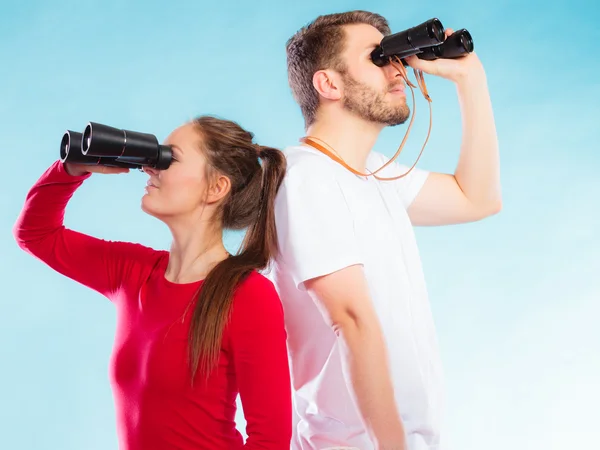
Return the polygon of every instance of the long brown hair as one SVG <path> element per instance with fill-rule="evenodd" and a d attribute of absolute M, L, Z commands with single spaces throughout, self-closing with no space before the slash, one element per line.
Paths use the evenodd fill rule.
<path fill-rule="evenodd" d="M 217 174 L 228 177 L 231 184 L 230 192 L 221 204 L 215 219 L 219 221 L 223 230 L 247 230 L 239 252 L 220 262 L 209 273 L 201 286 L 192 317 L 189 335 L 189 353 L 193 381 L 198 369 L 206 378 L 218 363 L 223 331 L 228 322 L 235 289 L 252 271 L 266 268 L 271 258 L 278 251 L 274 208 L 275 198 L 286 171 L 286 161 L 282 152 L 276 149 L 253 144 L 253 135 L 234 122 L 209 116 L 200 116 L 193 121 L 201 139 L 201 149 L 207 160 L 207 176 L 209 180 Z"/>
<path fill-rule="evenodd" d="M 319 105 L 319 95 L 313 85 L 313 76 L 318 70 L 331 69 L 341 72 L 345 72 L 345 65 L 342 60 L 341 55 L 344 49 L 345 41 L 344 26 L 355 24 L 365 24 L 373 26 L 385 36 L 390 34 L 390 28 L 387 20 L 379 14 L 359 10 L 318 16 L 314 21 L 303 27 L 289 39 L 286 45 L 288 74 L 288 81 L 294 97 L 301 109 L 307 128 L 314 123 Z"/>

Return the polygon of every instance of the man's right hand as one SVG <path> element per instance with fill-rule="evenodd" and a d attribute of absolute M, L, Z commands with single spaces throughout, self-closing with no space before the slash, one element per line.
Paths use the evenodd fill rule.
<path fill-rule="evenodd" d="M 114 174 L 125 173 L 129 173 L 129 168 L 110 167 L 98 165 L 89 165 L 69 163 L 64 163 L 64 166 L 67 173 L 72 176 L 81 176 L 90 173 Z"/>
<path fill-rule="evenodd" d="M 355 403 L 371 438 L 378 450 L 405 450 L 405 436 L 401 418 L 396 406 L 393 387 L 388 364 L 386 344 L 379 321 L 372 303 L 367 283 L 362 266 L 354 265 L 324 276 L 309 280 L 304 283 L 307 290 L 321 311 L 326 321 L 337 335 L 341 345 L 343 366 L 349 390 L 353 395 Z"/>

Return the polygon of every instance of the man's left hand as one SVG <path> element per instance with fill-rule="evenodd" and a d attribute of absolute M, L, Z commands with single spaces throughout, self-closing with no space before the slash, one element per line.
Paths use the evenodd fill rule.
<path fill-rule="evenodd" d="M 444 78 L 454 82 L 458 83 L 466 79 L 470 79 L 480 77 L 485 77 L 484 68 L 474 51 L 462 57 L 454 59 L 444 59 L 440 58 L 432 61 L 422 60 L 415 55 L 404 58 L 410 67 L 422 71 L 427 74 Z M 446 38 L 455 31 L 448 27 L 445 31 Z"/>

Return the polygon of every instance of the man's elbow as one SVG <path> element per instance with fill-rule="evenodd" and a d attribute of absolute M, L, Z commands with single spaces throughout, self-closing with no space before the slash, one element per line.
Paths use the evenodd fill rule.
<path fill-rule="evenodd" d="M 477 207 L 473 208 L 473 221 L 477 221 L 482 220 L 495 215 L 499 213 L 502 209 L 502 199 L 496 199 L 498 200 L 489 201 Z"/>
<path fill-rule="evenodd" d="M 488 207 L 487 205 L 487 213 L 485 217 L 488 217 L 493 216 L 501 212 L 502 208 L 502 200 L 503 199 L 499 198 L 489 203 Z"/>
<path fill-rule="evenodd" d="M 334 332 L 338 337 L 342 337 L 356 334 L 363 335 L 368 333 L 376 328 L 376 318 L 371 318 L 369 314 L 359 314 L 351 308 L 345 308 L 336 314 L 330 316 L 330 326 Z"/>

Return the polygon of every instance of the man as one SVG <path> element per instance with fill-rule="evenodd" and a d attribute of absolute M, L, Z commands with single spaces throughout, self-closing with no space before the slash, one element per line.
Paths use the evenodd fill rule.
<path fill-rule="evenodd" d="M 280 254 L 274 262 L 273 279 L 281 296 L 285 311 L 297 417 L 292 448 L 297 449 L 341 448 L 411 450 L 440 449 L 440 424 L 443 399 L 441 364 L 421 264 L 412 226 L 453 224 L 479 220 L 498 212 L 501 207 L 497 138 L 484 69 L 474 53 L 457 60 L 423 61 L 411 56 L 406 62 L 425 73 L 445 78 L 456 84 L 464 127 L 459 163 L 454 174 L 431 173 L 415 167 L 407 176 L 390 182 L 355 174 L 375 171 L 388 160 L 371 150 L 383 127 L 404 123 L 409 116 L 402 78 L 392 65 L 377 67 L 370 59 L 371 52 L 390 31 L 387 21 L 379 15 L 360 11 L 322 16 L 293 35 L 287 46 L 289 83 L 306 122 L 306 134 L 331 148 L 330 154 L 304 143 L 286 149 L 288 173 L 277 197 L 276 212 Z M 376 175 L 392 178 L 408 170 L 395 162 Z"/>

